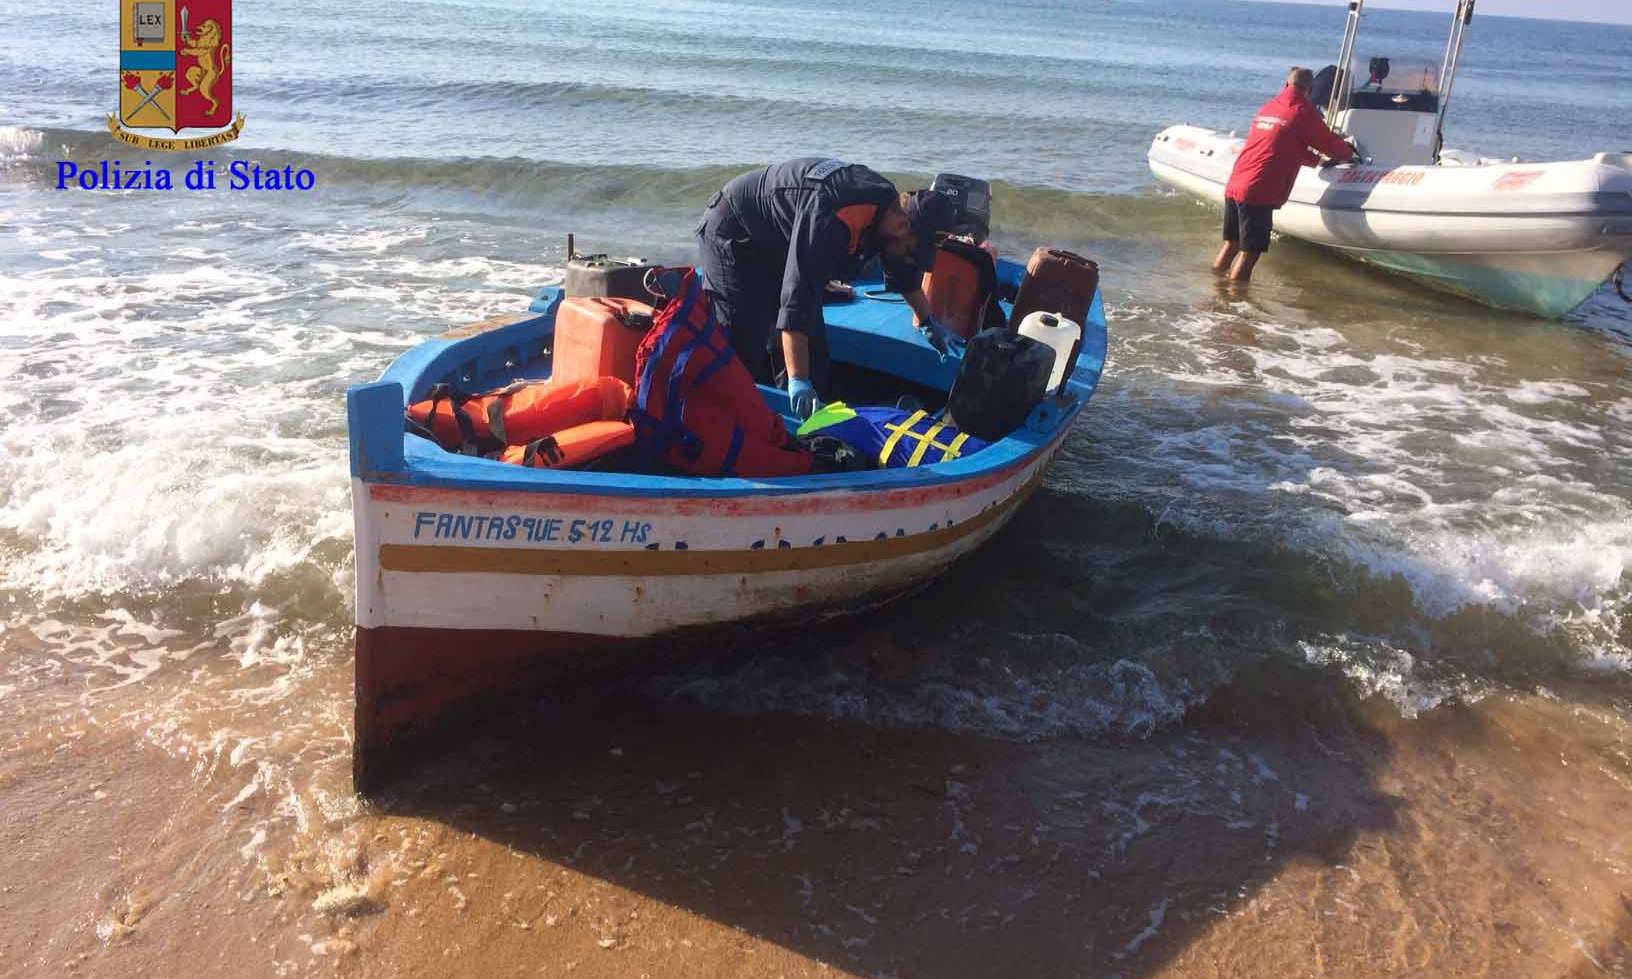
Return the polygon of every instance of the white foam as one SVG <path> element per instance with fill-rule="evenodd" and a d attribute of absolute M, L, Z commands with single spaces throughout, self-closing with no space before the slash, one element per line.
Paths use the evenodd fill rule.
<path fill-rule="evenodd" d="M 1568 638 L 1589 664 L 1612 665 L 1628 660 L 1619 635 L 1619 616 L 1632 597 L 1632 491 L 1623 468 L 1604 463 L 1625 450 L 1615 441 L 1632 415 L 1632 404 L 1588 382 L 1526 375 L 1493 357 L 1445 354 L 1439 338 L 1397 328 L 1384 339 L 1357 328 L 1285 325 L 1237 303 L 1228 307 L 1182 311 L 1131 339 L 1097 404 L 1101 431 L 1120 446 L 1110 487 L 1091 486 L 1095 494 L 1113 498 L 1131 491 L 1167 523 L 1204 536 L 1243 537 L 1307 552 L 1408 584 L 1420 613 L 1438 619 L 1478 606 L 1516 617 L 1535 631 Z"/>
<path fill-rule="evenodd" d="M 0 126 L 0 164 L 12 161 L 26 160 L 34 156 L 43 145 L 44 137 L 40 131 L 18 126 Z"/>
<path fill-rule="evenodd" d="M 1487 606 L 1508 614 L 1532 612 L 1548 615 L 1547 621 L 1564 621 L 1581 614 L 1611 615 L 1624 605 L 1623 578 L 1632 566 L 1632 524 L 1622 518 L 1589 522 L 1570 527 L 1517 530 L 1480 537 L 1441 527 L 1410 529 L 1405 538 L 1410 550 L 1396 548 L 1394 539 L 1382 545 L 1372 540 L 1349 540 L 1345 554 L 1379 578 L 1398 578 L 1408 583 L 1419 605 L 1432 616 L 1443 617 L 1470 606 Z"/>
<path fill-rule="evenodd" d="M 1459 676 L 1439 679 L 1425 678 L 1415 656 L 1381 637 L 1330 636 L 1318 642 L 1302 641 L 1298 646 L 1310 664 L 1337 667 L 1354 683 L 1361 697 L 1380 696 L 1386 698 L 1404 717 L 1413 718 L 1452 699 L 1464 702 L 1476 700 L 1484 694 L 1482 688 Z"/>
<path fill-rule="evenodd" d="M 1169 900 L 1165 898 L 1147 911 L 1148 923 L 1146 927 L 1123 947 L 1114 957 L 1120 959 L 1137 952 L 1147 942 L 1157 936 L 1164 921 L 1169 904 Z"/>
<path fill-rule="evenodd" d="M 55 256 L 68 264 L 0 273 L 0 322 L 27 331 L 0 349 L 0 373 L 14 380 L 13 396 L 0 413 L 0 528 L 19 534 L 29 548 L 0 571 L 3 585 L 63 597 L 168 587 L 185 580 L 228 582 L 258 589 L 289 574 L 320 572 L 341 604 L 349 591 L 349 505 L 342 391 L 348 381 L 365 379 L 385 364 L 379 348 L 405 348 L 422 336 L 425 322 L 441 327 L 525 307 L 528 283 L 560 277 L 558 267 L 474 259 L 423 262 L 392 251 L 423 239 L 426 229 L 352 230 L 296 237 L 284 250 L 308 250 L 319 279 L 340 299 L 354 293 L 379 312 L 380 329 L 338 329 L 295 316 L 295 322 L 267 321 L 267 309 L 283 309 L 310 284 L 301 275 L 240 266 L 205 245 L 188 246 L 196 259 L 109 278 L 95 234 L 118 229 L 66 222 L 52 230 L 78 242 Z M 441 285 L 390 286 L 407 275 L 442 279 Z M 348 264 L 325 265 L 324 254 L 346 254 Z"/>
<path fill-rule="evenodd" d="M 420 285 L 409 302 L 390 302 L 349 325 L 326 322 L 308 307 L 345 308 L 323 294 L 333 284 L 310 272 L 322 253 L 289 248 L 286 261 L 247 264 L 229 242 L 241 225 L 194 236 L 173 263 L 159 255 L 132 268 L 130 227 L 80 203 L 49 217 L 11 214 L 23 227 L 0 269 L 0 370 L 12 393 L 0 407 L 0 532 L 6 540 L 0 587 L 31 593 L 4 625 L 29 639 L 7 665 L 5 684 L 130 733 L 193 767 L 208 810 L 216 811 L 242 858 L 267 870 L 293 848 L 314 850 L 318 866 L 345 867 L 346 856 L 326 849 L 356 818 L 348 781 L 349 728 L 344 703 L 333 695 L 343 663 L 351 590 L 351 521 L 343 397 L 346 385 L 375 377 L 393 354 L 446 325 L 431 310 L 525 308 L 526 290 L 493 288 L 471 300 L 463 283 Z M 72 683 L 22 685 L 28 675 L 68 676 Z"/>
<path fill-rule="evenodd" d="M 1537 381 L 1525 380 L 1515 387 L 1508 390 L 1506 397 L 1515 404 L 1538 405 L 1560 400 L 1575 400 L 1589 397 L 1591 392 L 1577 384 L 1561 381 Z"/>
<path fill-rule="evenodd" d="M 431 230 L 429 225 L 408 228 L 340 228 L 324 232 L 297 232 L 290 240 L 290 247 L 326 254 L 354 256 L 361 254 L 383 254 L 412 243 L 424 241 Z"/>
<path fill-rule="evenodd" d="M 672 692 L 719 709 L 740 712 L 776 711 L 841 717 L 866 723 L 956 730 L 1022 740 L 1070 735 L 1146 737 L 1177 722 L 1204 693 L 1176 680 L 1171 689 L 1146 665 L 1126 659 L 1099 663 L 1070 636 L 1016 634 L 998 640 L 1012 652 L 1031 647 L 1048 652 L 1061 667 L 1034 670 L 996 669 L 986 660 L 980 670 L 966 669 L 954 682 L 934 668 L 912 681 L 882 685 L 865 675 L 805 657 L 760 656 L 723 675 L 710 671 L 699 676 L 682 673 L 663 682 Z"/>

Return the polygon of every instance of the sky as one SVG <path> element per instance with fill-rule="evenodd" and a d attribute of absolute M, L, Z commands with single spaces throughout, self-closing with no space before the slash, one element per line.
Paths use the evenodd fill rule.
<path fill-rule="evenodd" d="M 1475 14 L 1532 17 L 1536 18 L 1632 24 L 1632 0 L 1478 0 Z M 1449 12 L 1454 8 L 1455 0 L 1367 0 L 1367 8 L 1428 10 Z M 1286 2 L 1309 2 L 1309 0 L 1286 0 Z"/>

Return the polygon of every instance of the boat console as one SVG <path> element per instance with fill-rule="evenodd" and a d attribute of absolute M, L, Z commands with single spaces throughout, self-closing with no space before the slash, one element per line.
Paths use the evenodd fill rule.
<path fill-rule="evenodd" d="M 1372 56 L 1363 66 L 1356 56 L 1345 77 L 1356 82 L 1345 95 L 1336 116 L 1334 129 L 1353 138 L 1371 163 L 1388 166 L 1435 164 L 1439 148 L 1438 121 L 1440 105 L 1438 66 L 1425 62 Z"/>

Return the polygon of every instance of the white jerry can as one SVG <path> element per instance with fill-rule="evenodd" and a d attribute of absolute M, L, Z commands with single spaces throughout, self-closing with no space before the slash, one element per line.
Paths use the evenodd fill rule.
<path fill-rule="evenodd" d="M 1029 314 L 1023 319 L 1018 329 L 1020 334 L 1050 346 L 1055 354 L 1054 364 L 1045 393 L 1051 394 L 1056 391 L 1064 379 L 1071 364 L 1071 360 L 1080 343 L 1082 332 L 1079 324 L 1058 314 L 1037 311 Z"/>

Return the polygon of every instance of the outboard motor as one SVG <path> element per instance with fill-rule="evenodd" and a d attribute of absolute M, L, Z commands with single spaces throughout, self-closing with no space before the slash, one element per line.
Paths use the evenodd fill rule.
<path fill-rule="evenodd" d="M 983 180 L 954 174 L 941 173 L 934 176 L 929 189 L 949 197 L 956 205 L 956 224 L 951 233 L 973 237 L 976 242 L 985 241 L 989 236 L 991 216 L 991 192 L 989 183 Z"/>
<path fill-rule="evenodd" d="M 1333 95 L 1338 70 L 1336 65 L 1327 65 L 1314 75 L 1310 96 L 1310 100 L 1317 109 L 1324 113 Z"/>
<path fill-rule="evenodd" d="M 1368 66 L 1370 76 L 1366 85 L 1375 85 L 1380 89 L 1389 76 L 1391 68 L 1389 58 L 1385 57 L 1371 57 Z"/>

